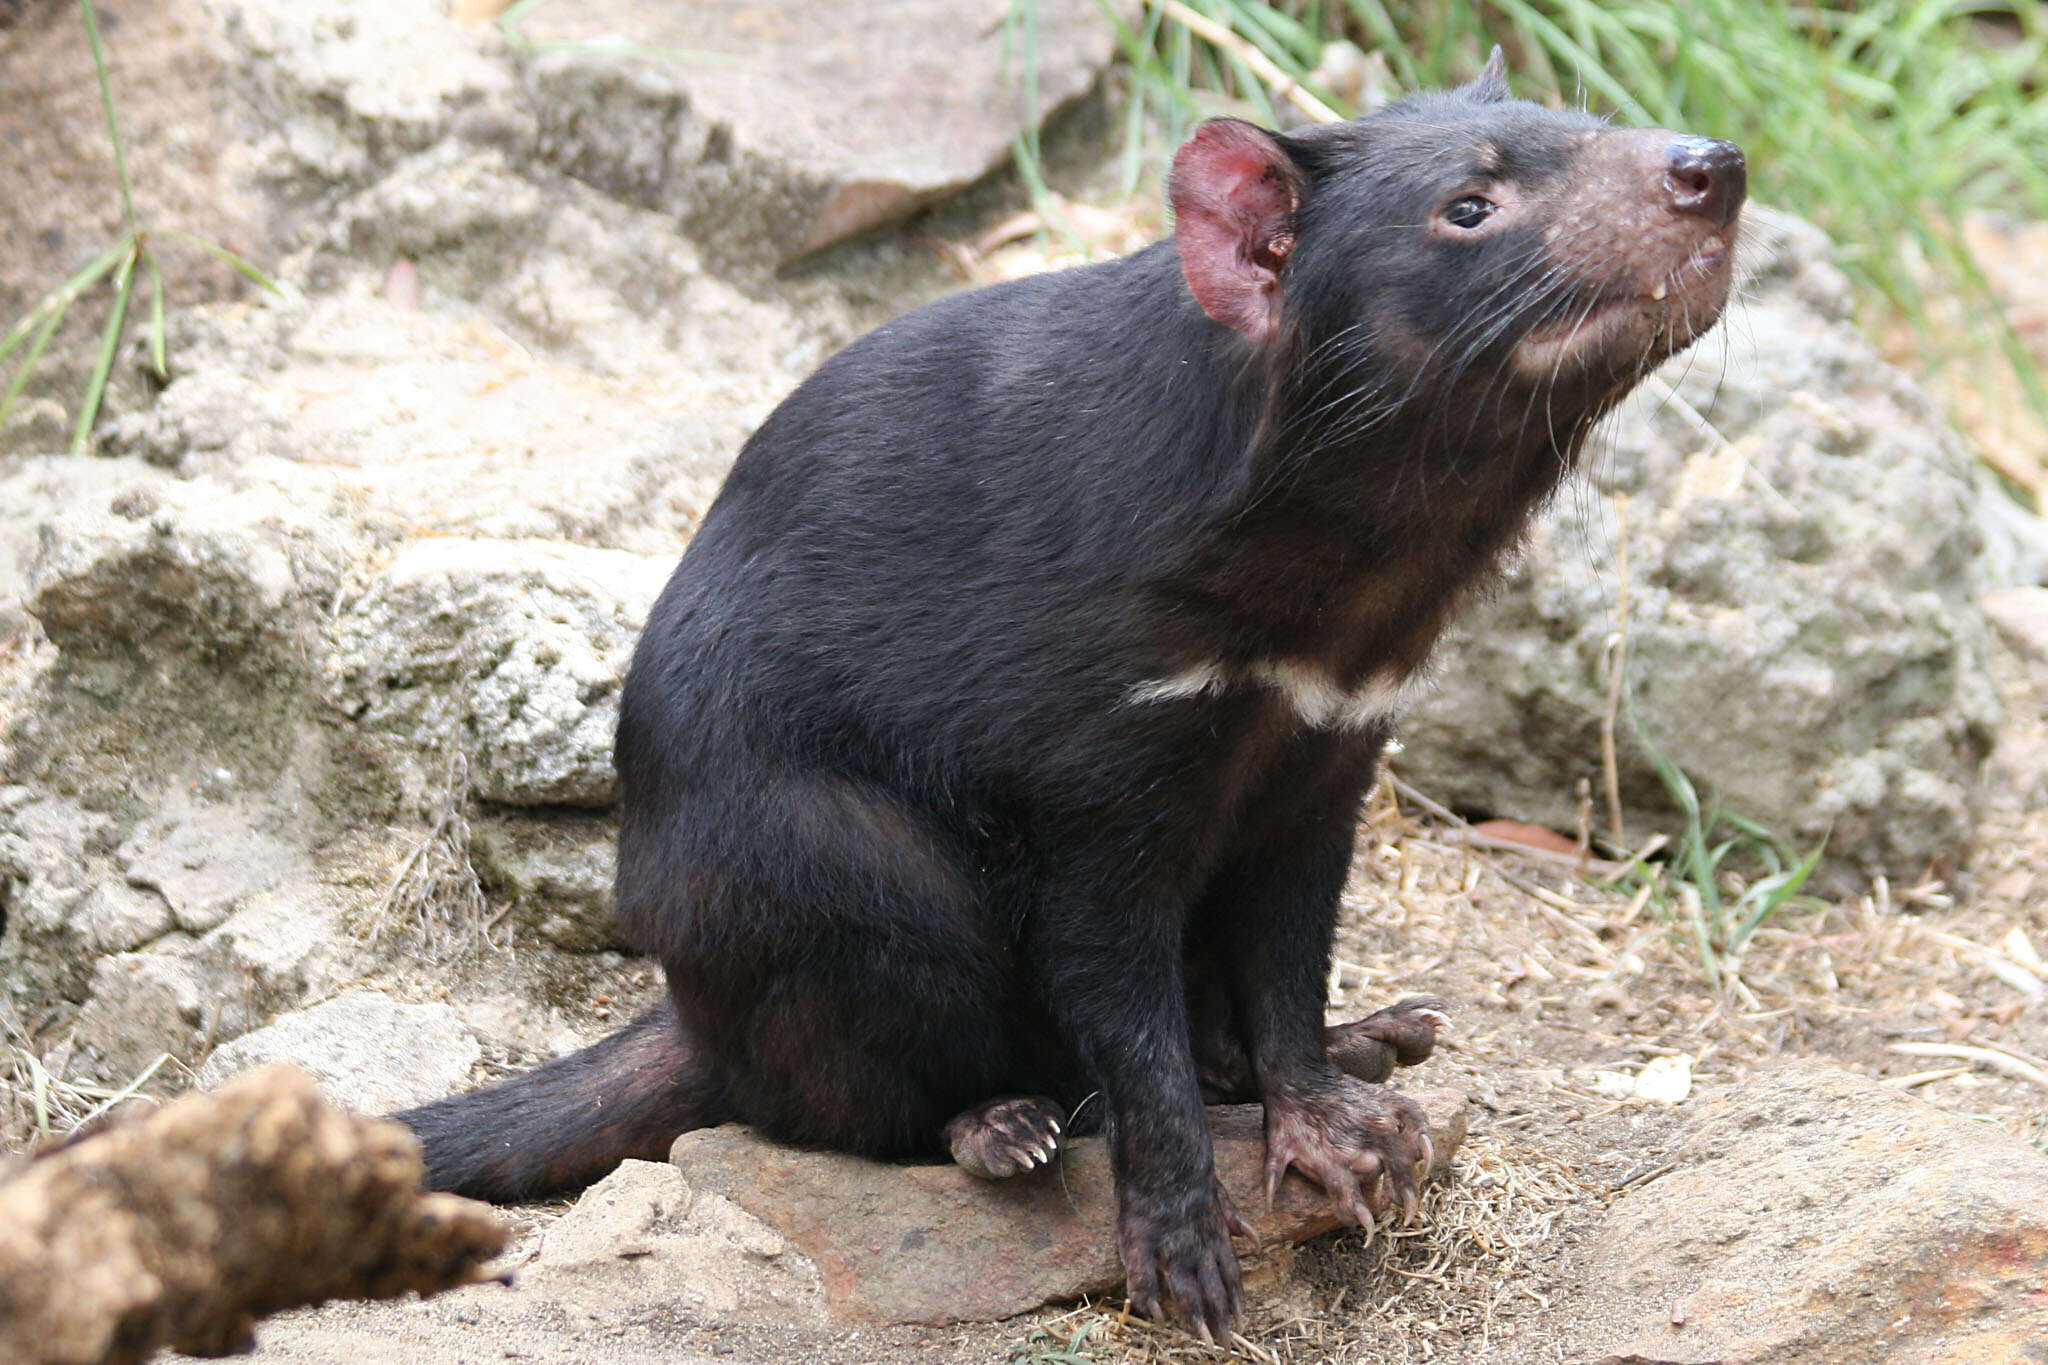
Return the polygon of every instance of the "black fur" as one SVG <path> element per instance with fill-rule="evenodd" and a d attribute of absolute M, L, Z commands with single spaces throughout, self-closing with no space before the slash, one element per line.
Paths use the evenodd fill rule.
<path fill-rule="evenodd" d="M 592 1183 L 626 1159 L 665 1160 L 677 1134 L 731 1119 L 699 1059 L 686 1046 L 672 1007 L 664 1002 L 599 1043 L 550 1062 L 502 1084 L 440 1100 L 399 1115 L 413 1129 L 425 1149 L 428 1187 L 503 1202 L 541 1197 Z"/>
<path fill-rule="evenodd" d="M 1171 239 L 1128 258 L 959 295 L 876 330 L 807 379 L 749 441 L 648 623 L 625 688 L 617 749 L 623 803 L 617 898 L 625 934 L 664 966 L 677 1010 L 507 1085 L 413 1111 L 437 1185 L 504 1200 L 581 1182 L 689 1126 L 737 1117 L 778 1138 L 886 1157 L 938 1154 L 947 1121 L 996 1095 L 1046 1095 L 1080 1120 L 1109 1120 L 1134 1297 L 1173 1295 L 1188 1326 L 1219 1332 L 1236 1310 L 1236 1279 L 1201 1106 L 1202 1037 L 1227 1037 L 1270 1107 L 1413 1129 L 1405 1103 L 1362 1095 L 1324 1056 L 1323 1003 L 1333 929 L 1356 823 L 1391 723 L 1311 724 L 1267 678 L 1276 661 L 1343 690 L 1421 667 L 1459 597 L 1488 573 L 1571 462 L 1586 430 L 1650 364 L 1691 340 L 1698 316 L 1522 374 L 1514 350 L 1537 329 L 1587 319 L 1617 281 L 1680 269 L 1680 261 L 1599 259 L 1594 237 L 1543 238 L 1589 195 L 1658 192 L 1586 171 L 1604 124 L 1511 101 L 1493 84 L 1404 102 L 1370 119 L 1268 140 L 1282 163 L 1255 191 L 1281 205 L 1217 271 L 1264 263 L 1280 273 L 1279 329 L 1256 341 L 1205 313 Z M 1461 240 L 1436 223 L 1446 198 L 1509 179 L 1524 206 L 1482 241 Z M 1369 1157 L 1406 1181 L 1414 1135 Z M 1145 688 L 1215 668 L 1214 687 Z M 1176 177 L 1213 173 L 1196 153 Z"/>

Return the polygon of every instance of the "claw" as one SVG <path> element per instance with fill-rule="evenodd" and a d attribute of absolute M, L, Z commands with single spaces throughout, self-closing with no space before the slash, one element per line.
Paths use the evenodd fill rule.
<path fill-rule="evenodd" d="M 1420 1142 L 1422 1149 L 1422 1156 L 1419 1173 L 1419 1178 L 1426 1178 L 1435 1171 L 1435 1156 L 1433 1143 L 1429 1134 L 1425 1131 L 1420 1138 Z"/>

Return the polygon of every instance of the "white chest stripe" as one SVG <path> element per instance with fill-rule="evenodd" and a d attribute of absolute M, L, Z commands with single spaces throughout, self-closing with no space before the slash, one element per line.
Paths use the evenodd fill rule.
<path fill-rule="evenodd" d="M 1266 687 L 1280 694 L 1303 723 L 1313 728 L 1360 729 L 1398 716 L 1429 683 L 1426 668 L 1407 675 L 1374 675 L 1349 692 L 1322 670 L 1295 660 L 1276 660 L 1232 670 L 1214 662 L 1197 665 L 1169 677 L 1140 683 L 1126 695 L 1130 704 L 1170 702 L 1223 692 L 1239 686 Z"/>

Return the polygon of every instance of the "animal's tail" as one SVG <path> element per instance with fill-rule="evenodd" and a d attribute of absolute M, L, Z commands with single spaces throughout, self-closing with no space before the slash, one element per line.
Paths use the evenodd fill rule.
<path fill-rule="evenodd" d="M 392 1116 L 410 1127 L 424 1145 L 428 1187 L 503 1204 L 537 1198 L 587 1186 L 629 1158 L 664 1160 L 672 1140 L 685 1131 L 724 1122 L 727 1115 L 701 1059 L 696 1055 L 671 1004 L 666 1001 L 607 1038 L 507 1081 L 447 1098 Z"/>

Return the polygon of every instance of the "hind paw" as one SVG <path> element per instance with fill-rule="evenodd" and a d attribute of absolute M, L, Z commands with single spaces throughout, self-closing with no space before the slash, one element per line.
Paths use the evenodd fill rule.
<path fill-rule="evenodd" d="M 988 1101 L 948 1122 L 943 1134 L 955 1163 L 969 1173 L 983 1179 L 1003 1179 L 1050 1164 L 1064 1141 L 1067 1116 L 1060 1104 L 1046 1097 L 1009 1097 Z"/>
<path fill-rule="evenodd" d="M 1360 1020 L 1326 1030 L 1326 1051 L 1333 1065 L 1353 1077 L 1375 1084 L 1384 1082 L 1396 1066 L 1412 1066 L 1428 1058 L 1434 1050 L 1436 1031 L 1447 1024 L 1447 1003 L 1438 997 L 1415 997 L 1401 1001 Z"/>

